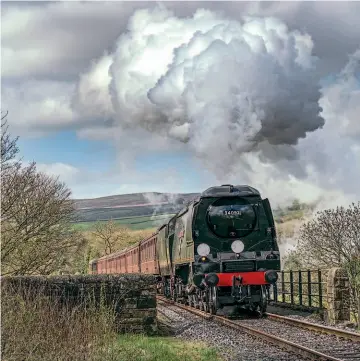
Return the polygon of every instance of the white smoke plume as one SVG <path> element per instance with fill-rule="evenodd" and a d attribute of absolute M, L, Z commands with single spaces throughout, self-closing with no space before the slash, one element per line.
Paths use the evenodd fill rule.
<path fill-rule="evenodd" d="M 177 140 L 187 142 L 196 155 L 202 157 L 219 173 L 229 173 L 237 158 L 242 153 L 261 149 L 267 145 L 294 145 L 308 133 L 324 125 L 324 120 L 318 115 L 321 109 L 318 103 L 320 96 L 318 81 L 314 75 L 315 58 L 311 54 L 313 45 L 310 36 L 297 32 L 290 32 L 281 21 L 269 18 L 246 18 L 242 24 L 205 10 L 199 10 L 190 18 L 176 18 L 164 8 L 137 11 L 128 24 L 128 32 L 119 37 L 110 71 L 112 77 L 111 94 L 117 120 L 124 126 L 140 126 L 151 131 L 163 133 Z M 286 147 L 277 151 L 279 157 L 296 157 L 295 152 Z M 267 151 L 262 155 L 267 157 Z"/>
<path fill-rule="evenodd" d="M 251 184 L 278 201 L 286 202 L 296 197 L 304 201 L 342 197 L 345 202 L 354 195 L 359 196 L 360 190 L 356 183 L 360 176 L 359 123 L 359 83 L 356 75 L 360 51 L 355 53 L 333 84 L 324 88 L 320 88 L 317 68 L 318 60 L 313 54 L 314 45 L 310 35 L 301 31 L 291 30 L 280 20 L 273 18 L 244 17 L 242 22 L 234 21 L 223 15 L 202 9 L 196 11 L 192 17 L 179 18 L 163 7 L 158 6 L 153 9 L 137 10 L 129 20 L 127 31 L 120 36 L 111 55 L 105 55 L 88 73 L 82 76 L 76 103 L 77 109 L 94 109 L 110 118 L 122 129 L 139 128 L 171 138 L 175 142 L 181 142 L 214 173 L 219 181 Z M 96 78 L 90 90 L 95 97 L 87 97 L 87 81 Z M 345 171 L 344 155 L 353 167 Z M 102 69 L 104 77 L 98 77 Z"/>
<path fill-rule="evenodd" d="M 177 206 L 177 208 L 180 208 L 183 200 L 179 194 L 173 193 L 160 193 L 148 192 L 142 194 L 154 209 L 152 214 L 151 219 L 155 221 L 156 225 L 159 226 L 163 224 L 172 217 L 169 215 L 167 218 L 166 214 L 173 213 L 168 211 L 168 207 L 165 207 L 170 205 Z"/>

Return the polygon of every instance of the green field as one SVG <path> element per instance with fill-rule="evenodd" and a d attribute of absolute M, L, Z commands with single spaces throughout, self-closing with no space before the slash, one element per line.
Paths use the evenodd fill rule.
<path fill-rule="evenodd" d="M 149 216 L 145 216 L 123 217 L 118 219 L 114 219 L 114 223 L 125 226 L 133 230 L 139 230 L 158 227 L 167 221 L 171 218 L 172 214 L 161 214 L 163 215 Z M 82 222 L 74 223 L 73 227 L 78 230 L 86 230 L 84 231 L 91 230 L 91 228 L 98 222 L 92 221 L 88 222 Z M 106 221 L 100 221 L 103 222 L 108 222 Z"/>

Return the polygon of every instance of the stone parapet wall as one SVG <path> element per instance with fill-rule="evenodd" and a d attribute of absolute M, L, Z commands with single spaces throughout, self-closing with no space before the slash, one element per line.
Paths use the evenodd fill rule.
<path fill-rule="evenodd" d="M 30 276 L 2 277 L 1 281 L 2 293 L 8 293 L 17 294 L 25 299 L 29 299 L 41 296 L 48 297 L 55 300 L 60 304 L 72 307 L 86 307 L 93 304 L 96 307 L 105 306 L 109 307 L 115 311 L 117 328 L 119 332 L 131 332 L 151 334 L 157 332 L 156 311 L 156 279 L 153 275 L 135 274 L 121 274 L 119 275 L 95 275 L 73 276 Z"/>

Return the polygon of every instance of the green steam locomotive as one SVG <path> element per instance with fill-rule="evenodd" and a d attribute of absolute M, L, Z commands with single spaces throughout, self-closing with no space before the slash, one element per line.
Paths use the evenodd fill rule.
<path fill-rule="evenodd" d="M 276 283 L 280 266 L 280 255 L 277 243 L 275 225 L 269 200 L 261 198 L 259 191 L 247 185 L 222 185 L 207 189 L 203 193 L 174 216 L 170 221 L 159 228 L 156 234 L 156 257 L 158 264 L 158 292 L 177 302 L 184 303 L 214 314 L 221 309 L 226 309 L 231 312 L 243 308 L 262 314 L 266 310 L 269 285 Z"/>

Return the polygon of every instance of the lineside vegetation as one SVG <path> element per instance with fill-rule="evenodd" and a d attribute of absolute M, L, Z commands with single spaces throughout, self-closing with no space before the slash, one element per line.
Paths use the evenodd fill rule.
<path fill-rule="evenodd" d="M 120 335 L 115 332 L 115 319 L 113 309 L 104 306 L 96 307 L 89 304 L 85 307 L 67 308 L 45 297 L 38 296 L 31 299 L 13 293 L 6 289 L 2 289 L 2 306 L 1 349 L 2 359 L 9 361 L 122 361 L 128 360 L 141 361 L 181 361 L 185 360 L 194 361 L 221 361 L 215 350 L 203 344 L 179 340 L 166 336 L 158 336 L 148 337 L 144 335 Z"/>
<path fill-rule="evenodd" d="M 350 302 L 353 316 L 360 328 L 360 202 L 357 204 L 353 203 L 348 207 L 336 207 L 336 209 L 329 209 L 318 212 L 313 219 L 303 224 L 299 231 L 297 246 L 296 250 L 289 253 L 285 261 L 285 266 L 294 269 L 328 269 L 334 267 L 345 268 L 349 281 L 351 296 Z"/>

